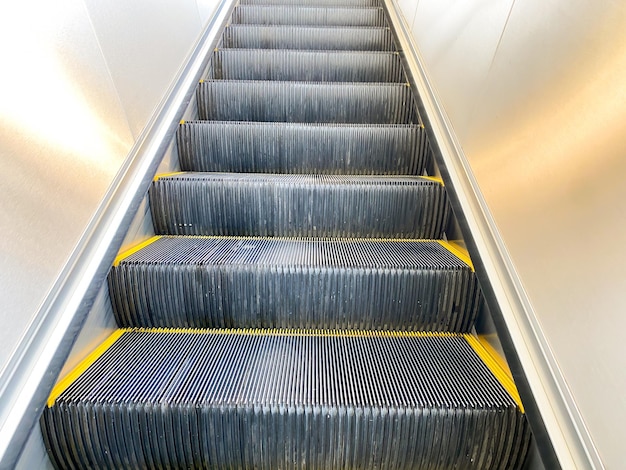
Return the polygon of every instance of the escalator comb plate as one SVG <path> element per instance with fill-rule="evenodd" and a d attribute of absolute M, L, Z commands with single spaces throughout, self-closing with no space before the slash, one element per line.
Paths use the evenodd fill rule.
<path fill-rule="evenodd" d="M 447 334 L 382 333 L 349 331 L 310 332 L 304 331 L 175 331 L 125 331 L 106 351 L 63 389 L 53 393 L 41 420 L 46 448 L 58 468 L 414 468 L 519 468 L 529 447 L 530 431 L 520 407 L 479 356 L 466 337 Z"/>

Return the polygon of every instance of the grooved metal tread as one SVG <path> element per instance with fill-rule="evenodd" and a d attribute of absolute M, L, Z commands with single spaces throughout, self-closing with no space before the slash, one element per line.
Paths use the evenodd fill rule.
<path fill-rule="evenodd" d="M 249 48 L 294 49 L 317 50 L 357 50 L 396 51 L 392 33 L 388 27 L 361 27 L 327 26 L 277 25 L 252 25 L 230 24 L 224 31 L 222 47 L 229 48 Z"/>
<path fill-rule="evenodd" d="M 240 0 L 240 5 L 272 5 L 295 6 L 304 6 L 304 5 L 312 7 L 318 6 L 343 7 L 376 7 L 380 6 L 379 0 Z"/>
<path fill-rule="evenodd" d="M 330 82 L 387 82 L 406 83 L 406 78 L 397 52 L 364 51 L 319 51 L 276 49 L 219 49 L 213 53 L 211 76 L 208 78 L 235 80 L 264 80 Z"/>
<path fill-rule="evenodd" d="M 161 237 L 117 262 L 109 274 L 109 289 L 118 325 L 122 327 L 267 328 L 299 328 L 401 330 L 470 332 L 481 301 L 477 280 L 471 268 L 446 248 L 446 242 L 405 240 L 306 239 L 201 237 Z"/>
<path fill-rule="evenodd" d="M 330 26 L 356 26 L 385 27 L 386 23 L 383 9 L 379 7 L 356 8 L 352 7 L 315 7 L 258 5 L 250 6 L 243 5 L 238 7 L 232 13 L 232 24 L 279 25 Z"/>
<path fill-rule="evenodd" d="M 405 124 L 418 124 L 419 120 L 417 108 L 409 84 L 387 83 L 340 83 L 236 80 L 206 80 L 199 84 L 197 94 L 200 120 L 283 122 L 320 123 Z"/>
<path fill-rule="evenodd" d="M 299 237 L 400 238 L 439 239 L 446 226 L 450 211 L 445 189 L 440 182 L 421 177 L 397 176 L 297 175 L 219 173 L 181 173 L 157 178 L 150 189 L 150 202 L 156 234 L 183 235 L 286 236 Z"/>
<path fill-rule="evenodd" d="M 183 171 L 214 172 L 280 173 L 355 175 L 421 175 L 432 161 L 432 155 L 423 129 L 417 125 L 383 125 L 349 124 L 338 125 L 307 123 L 274 123 L 203 121 L 187 121 L 180 125 L 177 132 L 180 164 Z"/>
<path fill-rule="evenodd" d="M 527 422 L 514 400 L 482 360 L 469 336 L 363 332 L 249 331 L 128 331 L 116 335 L 117 339 L 76 378 L 54 392 L 41 420 L 46 446 L 59 467 L 274 468 L 518 468 L 523 461 L 530 437 Z"/>

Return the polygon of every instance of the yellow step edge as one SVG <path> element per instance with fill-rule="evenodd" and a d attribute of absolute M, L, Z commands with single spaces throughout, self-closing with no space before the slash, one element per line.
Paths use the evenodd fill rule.
<path fill-rule="evenodd" d="M 163 237 L 159 235 L 160 236 L 154 236 L 142 242 L 119 254 L 115 259 L 113 263 L 114 267 L 120 265 L 121 261 L 142 249 Z"/>
<path fill-rule="evenodd" d="M 439 177 L 427 176 L 420 176 L 420 178 L 421 178 L 436 182 L 442 185 L 444 185 L 443 179 Z"/>
<path fill-rule="evenodd" d="M 464 337 L 468 343 L 487 366 L 517 404 L 521 412 L 524 413 L 524 407 L 512 377 L 509 372 L 500 365 L 503 361 L 499 354 L 492 348 L 487 349 L 479 339 L 472 335 L 468 334 Z"/>
<path fill-rule="evenodd" d="M 53 406 L 57 398 L 103 354 L 125 333 L 125 330 L 116 330 L 95 349 L 72 370 L 55 385 L 51 392 L 47 402 L 49 408 Z"/>
<path fill-rule="evenodd" d="M 481 344 L 482 346 L 491 356 L 506 373 L 509 377 L 513 377 L 510 369 L 506 361 L 502 356 L 489 342 L 486 335 L 478 335 L 477 339 Z"/>
<path fill-rule="evenodd" d="M 470 267 L 472 271 L 475 271 L 474 266 L 467 250 L 456 243 L 443 240 L 436 240 L 440 245 L 449 251 L 460 259 Z"/>
<path fill-rule="evenodd" d="M 174 172 L 165 173 L 161 174 L 157 174 L 154 178 L 154 181 L 158 181 L 161 178 L 163 178 L 177 175 L 186 173 L 187 172 L 180 171 L 176 171 Z"/>

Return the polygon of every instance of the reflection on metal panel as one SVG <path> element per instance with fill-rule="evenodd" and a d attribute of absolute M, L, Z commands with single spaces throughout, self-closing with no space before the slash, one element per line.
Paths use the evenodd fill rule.
<path fill-rule="evenodd" d="M 161 0 L 156 2 L 149 0 L 126 2 L 104 2 L 96 0 L 84 0 L 89 13 L 112 78 L 119 94 L 133 135 L 137 137 L 170 85 L 173 78 L 200 32 L 201 24 L 196 0 Z"/>
<path fill-rule="evenodd" d="M 429 73 L 437 88 L 533 306 L 538 319 L 603 462 L 609 469 L 623 466 L 622 429 L 626 416 L 626 403 L 622 395 L 626 384 L 626 350 L 622 333 L 626 327 L 626 279 L 622 267 L 626 262 L 626 233 L 624 201 L 626 197 L 626 139 L 622 128 L 626 112 L 626 3 L 614 1 L 592 2 L 580 1 L 543 2 L 539 0 L 517 2 L 491 26 L 501 29 L 487 34 L 462 34 L 481 25 L 475 13 L 500 2 L 472 1 L 464 22 L 451 22 L 452 11 L 434 0 L 419 0 L 413 31 L 426 59 Z M 490 51 L 491 56 L 475 61 L 471 59 L 477 50 Z M 428 20 L 421 19 L 420 12 L 431 12 Z"/>
<path fill-rule="evenodd" d="M 2 163 L 3 181 L 0 193 L 0 316 L 0 371 L 3 368 L 47 291 L 69 255 L 132 143 L 124 115 L 82 2 L 78 0 L 64 0 L 53 3 L 40 1 L 26 3 L 8 2 L 0 5 L 0 55 L 3 59 L 3 71 L 0 81 L 0 158 Z"/>

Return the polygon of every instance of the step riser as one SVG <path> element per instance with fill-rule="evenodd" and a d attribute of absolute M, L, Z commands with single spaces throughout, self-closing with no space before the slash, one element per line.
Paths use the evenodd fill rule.
<path fill-rule="evenodd" d="M 363 27 L 382 27 L 387 26 L 382 8 L 297 8 L 273 6 L 239 6 L 233 13 L 232 24 L 282 25 L 340 26 Z"/>
<path fill-rule="evenodd" d="M 118 325 L 128 327 L 263 328 L 340 329 L 470 332 L 481 301 L 475 274 L 436 242 L 386 242 L 263 240 L 165 238 L 158 240 L 112 269 L 109 276 L 110 292 Z"/>
<path fill-rule="evenodd" d="M 440 239 L 449 217 L 449 207 L 443 186 L 436 184 L 394 184 L 389 183 L 371 184 L 342 183 L 339 176 L 311 178 L 294 176 L 287 182 L 270 178 L 268 174 L 268 179 L 227 177 L 222 180 L 220 176 L 213 179 L 161 178 L 151 186 L 150 196 L 153 219 L 157 234 L 182 235 L 207 235 L 370 238 L 401 238 Z M 324 178 L 336 178 L 332 184 L 321 184 Z"/>
<path fill-rule="evenodd" d="M 223 48 L 264 49 L 342 50 L 377 51 L 395 51 L 392 34 L 388 28 L 361 28 L 286 26 L 262 26 L 232 25 L 226 28 L 223 38 Z"/>
<path fill-rule="evenodd" d="M 178 145 L 181 167 L 185 171 L 237 172 L 260 173 L 304 173 L 370 175 L 420 175 L 431 162 L 431 152 L 423 129 L 416 127 L 331 126 L 272 123 L 263 124 L 249 123 L 195 123 L 184 123 L 178 130 Z"/>
<path fill-rule="evenodd" d="M 417 110 L 409 87 L 402 84 L 328 84 L 288 82 L 207 81 L 199 84 L 198 93 L 199 117 L 204 120 L 320 123 L 393 124 L 418 124 Z"/>
<path fill-rule="evenodd" d="M 395 53 L 381 53 L 328 51 L 323 52 L 257 49 L 247 50 L 227 49 L 214 52 L 211 78 L 234 80 L 271 80 L 294 81 L 339 82 L 387 82 L 406 83 L 399 56 Z"/>
<path fill-rule="evenodd" d="M 148 405 L 143 409 L 123 404 L 101 414 L 92 408 L 59 407 L 54 414 L 47 410 L 44 414 L 44 426 L 52 433 L 64 433 L 62 446 L 68 450 L 57 451 L 55 458 L 70 461 L 75 464 L 60 464 L 61 468 L 207 468 L 377 469 L 384 468 L 520 468 L 521 457 L 526 454 L 527 443 L 510 458 L 503 457 L 510 431 L 500 439 L 490 437 L 490 431 L 503 427 L 502 422 L 510 421 L 516 432 L 528 439 L 528 426 L 518 418 L 514 410 L 475 413 L 452 410 L 413 412 L 391 408 L 383 410 L 337 409 L 333 407 L 293 411 L 285 406 L 238 408 L 171 408 L 166 411 L 158 405 Z M 456 446 L 470 449 L 472 458 L 457 455 Z M 131 427 L 136 431 L 126 437 L 115 430 Z M 72 415 L 72 425 L 63 423 L 61 415 Z M 465 435 L 457 436 L 459 421 L 467 430 Z M 507 462 L 501 467 L 489 465 L 494 460 Z M 77 437 L 75 441 L 65 430 L 64 424 Z M 85 441 L 93 448 L 85 451 Z"/>
<path fill-rule="evenodd" d="M 519 468 L 528 447 L 529 430 L 525 417 L 518 411 L 513 401 L 463 337 L 439 337 L 379 336 L 375 334 L 336 336 L 161 333 L 125 332 L 92 367 L 61 393 L 51 408 L 46 408 L 42 420 L 45 443 L 56 463 L 65 468 L 123 467 L 219 468 Z"/>
<path fill-rule="evenodd" d="M 355 7 L 359 8 L 364 7 L 379 7 L 380 5 L 378 0 L 240 0 L 240 5 L 266 5 L 304 6 L 311 7 L 321 6 L 332 7 Z"/>

